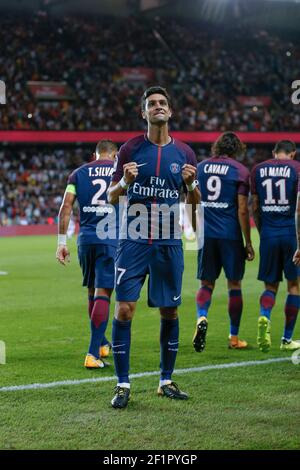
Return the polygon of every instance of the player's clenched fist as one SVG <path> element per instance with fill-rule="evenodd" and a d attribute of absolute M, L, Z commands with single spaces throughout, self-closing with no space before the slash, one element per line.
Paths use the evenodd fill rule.
<path fill-rule="evenodd" d="M 186 185 L 191 185 L 195 179 L 197 170 L 193 165 L 188 164 L 184 164 L 182 168 L 182 177 Z"/>
<path fill-rule="evenodd" d="M 56 256 L 56 260 L 57 258 L 58 262 L 64 265 L 66 265 L 66 262 L 70 262 L 70 253 L 66 245 L 59 245 L 57 249 Z"/>
<path fill-rule="evenodd" d="M 300 250 L 298 249 L 297 249 L 293 257 L 293 261 L 295 265 L 299 267 L 300 265 Z"/>
<path fill-rule="evenodd" d="M 138 168 L 136 162 L 130 162 L 128 163 L 123 165 L 124 177 L 126 184 L 131 184 L 136 178 L 138 174 Z"/>
<path fill-rule="evenodd" d="M 247 261 L 251 261 L 254 260 L 255 256 L 255 253 L 251 243 L 247 243 L 245 249 L 246 255 L 246 259 Z"/>

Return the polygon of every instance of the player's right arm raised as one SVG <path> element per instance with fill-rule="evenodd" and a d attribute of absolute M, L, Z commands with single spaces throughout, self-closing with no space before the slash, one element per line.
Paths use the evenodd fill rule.
<path fill-rule="evenodd" d="M 130 162 L 123 165 L 123 176 L 120 181 L 116 182 L 117 181 L 112 181 L 109 187 L 107 192 L 108 202 L 111 204 L 119 204 L 119 197 L 125 194 L 127 189 L 130 184 L 134 182 L 138 174 L 138 168 L 136 162 Z"/>
<path fill-rule="evenodd" d="M 248 206 L 248 197 L 242 194 L 238 194 L 238 217 L 241 229 L 245 240 L 247 260 L 252 261 L 255 255 L 251 240 L 251 233 L 249 213 Z"/>

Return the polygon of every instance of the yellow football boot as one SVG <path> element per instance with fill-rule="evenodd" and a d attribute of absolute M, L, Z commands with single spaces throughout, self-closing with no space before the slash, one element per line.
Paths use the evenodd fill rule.
<path fill-rule="evenodd" d="M 99 356 L 102 358 L 107 358 L 109 355 L 111 348 L 110 342 L 105 345 L 100 347 L 99 350 Z"/>
<path fill-rule="evenodd" d="M 95 358 L 93 355 L 89 354 L 87 354 L 85 359 L 84 366 L 85 367 L 88 369 L 96 369 L 103 368 L 109 365 L 109 364 L 105 362 L 100 359 Z"/>
<path fill-rule="evenodd" d="M 270 350 L 271 344 L 271 321 L 265 316 L 260 316 L 258 320 L 258 325 L 257 342 L 259 349 L 263 352 L 267 352 Z"/>

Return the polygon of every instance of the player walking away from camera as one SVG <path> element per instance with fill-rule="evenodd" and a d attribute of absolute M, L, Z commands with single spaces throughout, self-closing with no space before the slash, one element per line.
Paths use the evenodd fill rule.
<path fill-rule="evenodd" d="M 256 225 L 260 235 L 260 259 L 258 279 L 264 282 L 265 289 L 260 298 L 260 316 L 258 322 L 258 333 L 257 340 L 260 350 L 264 352 L 269 351 L 271 344 L 270 328 L 271 324 L 270 318 L 283 272 L 287 280 L 287 289 L 288 293 L 285 305 L 285 325 L 280 350 L 290 350 L 299 349 L 300 344 L 292 340 L 293 333 L 299 309 L 299 290 L 298 279 L 299 269 L 293 264 L 293 256 L 297 247 L 295 224 L 295 215 L 300 164 L 294 160 L 296 153 L 296 148 L 293 142 L 285 140 L 277 143 L 273 152 L 274 158 L 261 163 L 254 167 L 251 173 L 251 185 L 253 212 Z"/>
<path fill-rule="evenodd" d="M 179 210 L 180 192 L 184 187 L 188 188 L 186 201 L 195 208 L 201 197 L 195 181 L 196 173 L 196 156 L 190 147 L 170 136 L 168 130 L 168 122 L 172 114 L 170 98 L 166 90 L 161 87 L 150 87 L 144 93 L 141 101 L 142 115 L 148 124 L 147 134 L 131 139 L 122 146 L 119 153 L 117 167 L 109 191 L 109 201 L 114 204 L 127 190 L 128 204 L 127 224 L 122 227 L 116 261 L 116 307 L 112 333 L 112 344 L 116 373 L 118 381 L 112 406 L 116 408 L 126 408 L 130 396 L 129 365 L 131 323 L 139 296 L 146 277 L 148 274 L 148 306 L 159 308 L 161 317 L 160 340 L 160 363 L 161 373 L 158 394 L 174 399 L 188 399 L 187 394 L 181 391 L 171 378 L 174 368 L 178 348 L 179 332 L 177 308 L 181 301 L 181 292 L 183 267 L 183 253 L 179 220 Z M 166 223 L 159 212 L 163 205 L 168 208 L 177 207 L 177 214 L 170 214 L 170 223 Z M 132 236 L 131 229 L 139 218 L 143 227 L 138 238 Z M 123 229 L 127 230 L 127 239 L 121 240 L 123 236 Z M 133 214 L 144 213 L 144 219 Z M 169 234 L 164 236 L 165 228 Z"/>
<path fill-rule="evenodd" d="M 59 214 L 59 224 L 58 245 L 56 257 L 61 264 L 65 265 L 70 255 L 66 240 L 66 235 L 74 202 L 78 200 L 80 211 L 80 231 L 78 237 L 78 255 L 83 277 L 83 286 L 88 287 L 88 309 L 91 327 L 91 337 L 89 349 L 84 364 L 87 369 L 103 368 L 107 364 L 103 359 L 109 355 L 110 345 L 105 336 L 109 315 L 110 298 L 114 287 L 114 266 L 116 250 L 118 239 L 118 212 L 116 215 L 114 229 L 108 238 L 101 237 L 97 231 L 97 226 L 100 221 L 105 222 L 111 212 L 118 211 L 118 207 L 114 208 L 107 203 L 107 191 L 114 169 L 114 161 L 118 148 L 112 141 L 103 140 L 97 143 L 95 160 L 78 168 L 70 175 L 64 197 Z"/>
<path fill-rule="evenodd" d="M 243 306 L 241 286 L 245 268 L 245 258 L 250 261 L 254 259 L 254 252 L 251 241 L 248 205 L 249 181 L 249 171 L 235 159 L 245 151 L 245 146 L 233 132 L 226 132 L 219 137 L 212 147 L 212 157 L 198 164 L 198 177 L 201 195 L 201 205 L 204 209 L 204 245 L 198 252 L 198 279 L 200 279 L 200 288 L 196 295 L 197 307 L 197 320 L 196 329 L 193 339 L 194 348 L 198 353 L 204 350 L 206 342 L 206 335 L 208 324 L 207 318 L 215 283 L 218 278 L 223 267 L 227 280 L 229 300 L 228 307 L 230 322 L 229 349 L 242 349 L 247 347 L 247 342 L 239 339 L 238 336 Z M 245 240 L 245 248 L 243 242 L 243 235 Z"/>

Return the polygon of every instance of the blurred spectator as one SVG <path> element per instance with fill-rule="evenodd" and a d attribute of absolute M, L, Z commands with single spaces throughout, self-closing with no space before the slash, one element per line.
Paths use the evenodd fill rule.
<path fill-rule="evenodd" d="M 144 123 L 138 117 L 139 99 L 146 84 L 120 80 L 120 67 L 148 67 L 155 70 L 156 81 L 166 86 L 174 97 L 175 113 L 171 126 L 176 130 L 199 130 L 208 131 L 232 129 L 242 131 L 300 131 L 300 117 L 299 106 L 291 104 L 291 83 L 300 77 L 295 75 L 300 55 L 300 48 L 288 40 L 274 34 L 235 25 L 229 28 L 199 22 L 168 18 L 146 19 L 142 17 L 134 18 L 74 18 L 52 19 L 45 16 L 22 18 L 14 17 L 1 18 L 0 41 L 7 46 L 0 52 L 0 77 L 7 82 L 7 106 L 0 106 L 0 129 L 68 130 L 140 130 Z M 30 93 L 26 83 L 31 80 L 40 81 L 66 81 L 73 93 L 75 99 L 52 102 L 36 100 Z M 270 96 L 271 105 L 244 107 L 237 98 L 241 96 Z"/>
<path fill-rule="evenodd" d="M 57 149 L 53 147 L 35 147 L 27 146 L 23 148 L 13 146 L 0 151 L 0 225 L 5 226 L 15 224 L 27 225 L 32 224 L 46 224 L 53 225 L 56 221 L 58 212 L 63 196 L 68 176 L 74 169 L 82 164 L 91 160 L 91 149 L 84 147 L 66 147 Z M 249 147 L 245 155 L 239 158 L 241 162 L 250 168 L 255 164 L 272 156 L 272 146 L 261 146 L 257 148 Z M 199 161 L 210 156 L 210 145 L 192 145 Z"/>

